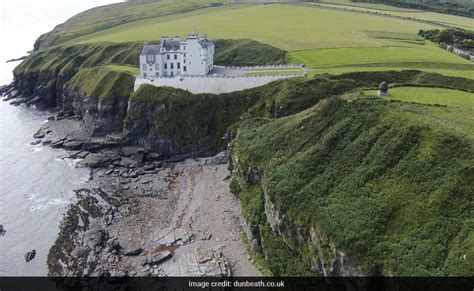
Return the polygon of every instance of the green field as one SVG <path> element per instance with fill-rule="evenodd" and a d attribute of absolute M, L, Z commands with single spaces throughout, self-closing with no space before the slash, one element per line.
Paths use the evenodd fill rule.
<path fill-rule="evenodd" d="M 352 8 L 354 7 L 369 8 L 379 10 L 390 11 L 411 12 L 415 12 L 420 10 L 418 10 L 412 9 L 386 5 L 383 4 L 369 3 L 353 2 L 349 0 L 324 0 L 319 4 L 334 4 L 342 6 L 348 6 Z"/>
<path fill-rule="evenodd" d="M 386 47 L 384 48 L 348 48 L 328 49 L 310 50 L 291 52 L 288 55 L 290 61 L 296 63 L 303 63 L 308 67 L 344 66 L 372 64 L 376 63 L 382 66 L 390 66 L 393 64 L 402 63 L 447 63 L 455 68 L 457 64 L 471 66 L 470 62 L 440 49 L 432 50 L 422 48 L 400 47 Z"/>
<path fill-rule="evenodd" d="M 104 41 L 122 42 L 127 41 L 149 41 L 159 39 L 161 35 L 185 35 L 189 33 L 192 26 L 196 25 L 199 33 L 205 33 L 215 39 L 224 38 L 238 39 L 243 38 L 249 38 L 290 51 L 307 49 L 345 47 L 378 46 L 384 46 L 379 41 L 364 32 L 376 29 L 381 32 L 392 32 L 416 35 L 419 29 L 434 28 L 434 26 L 419 23 L 348 12 L 334 11 L 323 9 L 286 5 L 275 5 L 239 6 L 227 5 L 221 8 L 204 9 L 171 17 L 153 18 L 119 26 L 86 36 L 75 40 L 82 43 Z"/>
<path fill-rule="evenodd" d="M 405 17 L 442 24 L 465 29 L 474 29 L 474 22 L 471 18 L 460 16 L 418 10 L 408 9 L 386 5 L 365 3 L 356 3 L 343 0 L 328 0 L 327 3 L 318 3 L 318 5 L 329 7 L 342 8 L 358 11 L 366 11 L 376 13 L 382 13 L 394 16 Z"/>
<path fill-rule="evenodd" d="M 157 40 L 162 35 L 186 35 L 195 24 L 199 32 L 208 34 L 212 39 L 252 39 L 289 51 L 285 60 L 294 63 L 304 63 L 307 67 L 319 70 L 308 72 L 313 75 L 319 72 L 342 72 L 367 70 L 414 69 L 436 72 L 450 76 L 462 76 L 473 78 L 474 64 L 466 60 L 451 54 L 426 41 L 418 41 L 417 36 L 418 30 L 433 26 L 410 21 L 357 13 L 291 5 L 227 5 L 216 8 L 208 8 L 174 15 L 142 20 L 114 27 L 73 40 L 72 43 L 84 43 L 108 41 L 116 42 Z M 262 17 L 267 20 L 262 22 Z"/>
<path fill-rule="evenodd" d="M 308 70 L 308 76 L 311 77 L 316 75 L 325 74 L 329 74 L 338 75 L 351 72 L 371 72 L 386 71 L 393 70 L 398 71 L 414 69 L 414 67 L 388 67 L 390 66 L 382 67 L 375 67 L 362 66 L 358 67 L 349 67 L 333 68 L 311 69 Z M 461 77 L 470 79 L 474 79 L 474 70 L 464 70 L 442 69 L 429 69 L 423 68 L 422 70 L 427 72 L 438 73 L 446 76 L 457 77 Z"/>
<path fill-rule="evenodd" d="M 426 104 L 432 104 L 445 105 L 451 107 L 474 109 L 474 93 L 472 93 L 456 90 L 437 88 L 415 87 L 396 87 L 389 90 L 391 96 L 384 97 L 385 99 Z M 377 90 L 368 90 L 364 92 L 367 95 L 377 95 Z"/>

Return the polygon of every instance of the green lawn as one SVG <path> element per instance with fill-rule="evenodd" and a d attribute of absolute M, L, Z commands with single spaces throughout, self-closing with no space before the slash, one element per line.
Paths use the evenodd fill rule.
<path fill-rule="evenodd" d="M 359 65 L 378 63 L 385 64 L 384 66 L 388 66 L 399 63 L 449 63 L 454 65 L 459 64 L 472 65 L 472 63 L 464 59 L 438 48 L 434 50 L 430 49 L 410 47 L 385 47 L 381 48 L 375 47 L 370 47 L 366 48 L 349 48 L 327 49 L 309 50 L 290 52 L 287 56 L 290 61 L 296 63 L 303 63 L 308 67 L 344 66 Z"/>
<path fill-rule="evenodd" d="M 389 90 L 391 96 L 384 97 L 385 99 L 419 103 L 426 104 L 432 104 L 445 105 L 451 107 L 474 109 L 474 93 L 472 93 L 456 90 L 437 88 L 415 87 L 396 87 Z M 377 95 L 377 90 L 368 90 L 364 92 L 367 95 Z"/>
<path fill-rule="evenodd" d="M 248 38 L 263 42 L 288 51 L 321 48 L 381 46 L 385 45 L 369 35 L 364 31 L 373 31 L 375 27 L 379 32 L 404 33 L 414 35 L 421 29 L 434 28 L 433 26 L 419 23 L 349 12 L 344 12 L 290 5 L 265 5 L 245 6 L 227 5 L 221 8 L 202 9 L 198 11 L 166 17 L 148 19 L 122 25 L 74 40 L 81 43 L 104 41 L 122 42 L 127 41 L 147 41 L 159 39 L 161 35 L 185 35 L 190 32 L 192 26 L 196 24 L 198 32 L 207 34 L 214 39 L 225 38 L 231 38 L 235 39 Z"/>
<path fill-rule="evenodd" d="M 363 3 L 356 3 L 343 0 L 325 0 L 324 3 L 317 3 L 320 5 L 329 7 L 344 8 L 359 11 L 365 11 L 377 13 L 382 13 L 390 15 L 417 19 L 461 28 L 466 29 L 474 29 L 474 20 L 470 18 L 466 17 L 446 14 L 433 12 L 409 9 L 379 4 Z"/>
<path fill-rule="evenodd" d="M 312 69 L 308 69 L 308 76 L 311 77 L 316 75 L 325 74 L 330 74 L 337 75 L 351 72 L 378 71 L 385 71 L 394 70 L 398 71 L 414 69 L 419 69 L 423 71 L 437 73 L 447 76 L 468 78 L 474 80 L 474 70 L 465 70 L 443 69 L 436 69 L 409 67 L 392 67 L 388 66 L 384 67 L 376 67 L 361 66 L 357 67 L 346 67 L 334 68 Z"/>

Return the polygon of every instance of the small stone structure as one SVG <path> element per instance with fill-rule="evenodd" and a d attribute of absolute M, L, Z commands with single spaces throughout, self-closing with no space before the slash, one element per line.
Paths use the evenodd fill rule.
<path fill-rule="evenodd" d="M 381 96 L 388 96 L 391 94 L 387 91 L 389 90 L 389 86 L 387 82 L 383 81 L 385 82 L 382 82 L 379 86 L 378 95 Z"/>

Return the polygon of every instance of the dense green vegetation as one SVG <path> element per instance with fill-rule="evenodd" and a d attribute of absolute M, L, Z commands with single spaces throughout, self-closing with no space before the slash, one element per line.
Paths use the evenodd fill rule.
<path fill-rule="evenodd" d="M 353 2 L 372 3 L 379 3 L 402 7 L 415 9 L 435 11 L 436 12 L 452 14 L 470 17 L 474 17 L 474 3 L 469 0 L 443 0 L 439 1 L 413 0 L 352 0 Z"/>
<path fill-rule="evenodd" d="M 214 63 L 218 65 L 237 66 L 269 65 L 280 64 L 285 63 L 285 55 L 286 51 L 250 39 L 238 40 L 225 39 L 219 40 L 219 39 L 215 41 L 215 50 Z"/>
<path fill-rule="evenodd" d="M 94 67 L 96 68 L 81 69 L 66 85 L 70 86 L 73 89 L 78 89 L 86 96 L 93 96 L 102 100 L 110 98 L 127 100 L 133 91 L 134 81 L 134 76 L 130 73 L 111 70 L 110 68 L 106 67 Z"/>
<path fill-rule="evenodd" d="M 426 30 L 428 31 L 420 30 L 419 35 L 434 42 L 439 43 L 444 49 L 448 45 L 470 52 L 474 54 L 474 31 L 467 30 L 453 29 L 449 29 L 445 30 Z"/>
<path fill-rule="evenodd" d="M 341 95 L 359 88 L 376 88 L 383 80 L 398 85 L 443 86 L 447 88 L 458 88 L 468 91 L 474 91 L 474 81 L 462 78 L 446 77 L 441 75 L 416 71 L 399 71 L 382 72 L 351 73 L 334 76 L 319 76 L 314 80 L 296 79 L 284 79 L 261 87 L 225 94 L 192 94 L 183 90 L 168 88 L 159 88 L 148 85 L 143 85 L 130 98 L 137 110 L 130 111 L 127 120 L 127 124 L 134 124 L 139 128 L 149 129 L 148 138 L 162 136 L 170 139 L 175 149 L 182 149 L 188 151 L 198 151 L 204 148 L 215 151 L 222 147 L 224 137 L 229 127 L 236 127 L 235 123 L 241 120 L 256 117 L 281 117 L 297 113 L 314 105 L 324 98 Z M 158 114 L 147 115 L 147 111 L 155 112 L 155 108 L 159 108 L 163 104 L 165 109 Z"/>
<path fill-rule="evenodd" d="M 296 242 L 295 227 L 306 229 L 316 226 L 328 234 L 337 247 L 346 251 L 362 265 L 366 274 L 401 275 L 470 275 L 474 268 L 462 256 L 471 257 L 473 253 L 469 246 L 474 234 L 465 232 L 472 223 L 471 218 L 473 187 L 472 159 L 473 153 L 472 138 L 452 133 L 443 123 L 442 118 L 435 124 L 429 116 L 429 109 L 422 105 L 389 102 L 376 98 L 363 98 L 348 103 L 336 97 L 322 101 L 316 106 L 290 117 L 273 120 L 266 119 L 250 119 L 242 123 L 237 140 L 233 146 L 243 176 L 248 176 L 247 169 L 256 168 L 263 174 L 262 188 L 281 212 L 285 213 L 283 227 L 286 231 L 283 238 L 287 247 L 304 254 L 309 251 L 306 246 Z M 242 199 L 244 209 L 262 207 L 260 203 L 252 206 L 252 202 L 263 198 Z M 280 274 L 289 271 L 294 265 L 278 265 Z M 309 260 L 313 255 L 309 255 L 302 258 L 309 269 Z M 259 229 L 255 235 L 265 235 L 265 230 Z M 248 191 L 244 185 L 240 191 Z M 261 196 L 263 192 L 253 192 Z"/>

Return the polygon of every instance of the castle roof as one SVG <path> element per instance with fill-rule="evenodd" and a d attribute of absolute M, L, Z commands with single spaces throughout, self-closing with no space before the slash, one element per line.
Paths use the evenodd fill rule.
<path fill-rule="evenodd" d="M 141 55 L 158 55 L 160 52 L 161 45 L 150 45 L 146 44 L 148 45 L 144 45 L 141 52 Z"/>
<path fill-rule="evenodd" d="M 161 44 L 165 50 L 175 50 L 173 51 L 179 50 L 181 42 L 180 40 L 167 40 L 163 42 Z"/>

